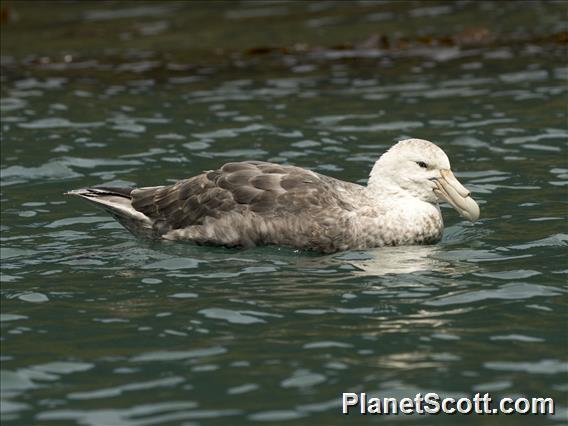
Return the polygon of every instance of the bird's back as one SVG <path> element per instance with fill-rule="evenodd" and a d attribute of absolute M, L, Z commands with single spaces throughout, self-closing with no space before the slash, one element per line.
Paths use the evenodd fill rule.
<path fill-rule="evenodd" d="M 131 193 L 132 207 L 149 218 L 153 224 L 154 235 L 167 239 L 191 240 L 204 244 L 216 244 L 228 246 L 252 246 L 262 244 L 280 244 L 323 251 L 335 251 L 337 242 L 344 239 L 347 226 L 348 213 L 356 208 L 349 196 L 362 191 L 361 186 L 345 182 L 301 168 L 264 162 L 247 161 L 226 164 L 220 168 L 176 183 L 170 186 L 134 189 Z"/>

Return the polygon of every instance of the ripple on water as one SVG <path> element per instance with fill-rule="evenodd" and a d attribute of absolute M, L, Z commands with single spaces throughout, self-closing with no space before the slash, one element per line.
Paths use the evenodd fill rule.
<path fill-rule="evenodd" d="M 73 392 L 68 394 L 66 398 L 78 400 L 86 400 L 116 397 L 126 392 L 160 388 L 161 387 L 172 387 L 185 382 L 185 379 L 181 377 L 169 377 L 165 378 L 144 382 L 135 382 L 113 387 L 82 392 Z"/>
<path fill-rule="evenodd" d="M 38 386 L 28 377 L 28 375 L 21 371 L 0 370 L 0 380 L 2 387 L 3 392 L 12 393 L 16 391 L 22 391 L 28 389 L 32 389 Z"/>
<path fill-rule="evenodd" d="M 0 259 L 7 260 L 13 258 L 29 257 L 33 256 L 37 254 L 37 250 L 23 249 L 11 247 L 5 246 L 0 247 Z"/>
<path fill-rule="evenodd" d="M 504 340 L 508 341 L 529 342 L 545 342 L 545 339 L 540 338 L 536 337 L 516 334 L 510 334 L 508 335 L 500 335 L 492 336 L 491 335 L 490 340 Z"/>
<path fill-rule="evenodd" d="M 14 321 L 27 319 L 30 318 L 24 315 L 12 314 L 3 313 L 1 314 L 0 315 L 0 322 Z"/>
<path fill-rule="evenodd" d="M 423 302 L 425 305 L 434 306 L 441 306 L 467 304 L 493 299 L 500 300 L 519 300 L 530 299 L 535 297 L 556 296 L 566 293 L 557 287 L 520 282 L 518 283 L 509 283 L 493 289 L 476 290 L 470 291 L 451 292 L 444 296 Z"/>
<path fill-rule="evenodd" d="M 177 293 L 169 295 L 169 297 L 173 298 L 182 299 L 193 298 L 197 298 L 199 294 L 195 293 L 189 293 L 185 292 L 183 293 Z"/>
<path fill-rule="evenodd" d="M 247 383 L 245 384 L 233 387 L 227 389 L 227 393 L 231 395 L 237 395 L 246 393 L 254 391 L 260 388 L 259 385 L 252 383 Z"/>
<path fill-rule="evenodd" d="M 251 415 L 248 418 L 255 421 L 279 422 L 297 419 L 304 417 L 308 414 L 307 413 L 303 413 L 293 410 L 270 410 L 266 411 L 262 411 Z"/>
<path fill-rule="evenodd" d="M 94 368 L 94 364 L 90 363 L 83 362 L 67 361 L 57 361 L 44 364 L 37 365 L 33 367 L 32 366 L 33 370 L 59 375 L 63 374 L 67 374 L 86 371 Z"/>
<path fill-rule="evenodd" d="M 245 159 L 258 158 L 263 158 L 267 153 L 267 151 L 260 149 L 235 149 L 231 150 L 225 150 L 220 152 L 216 152 L 208 151 L 204 153 L 200 153 L 199 156 L 210 158 L 241 158 Z"/>
<path fill-rule="evenodd" d="M 146 131 L 146 126 L 142 125 L 130 120 L 122 120 L 111 127 L 113 130 L 129 132 L 136 133 L 142 133 Z"/>
<path fill-rule="evenodd" d="M 33 180 L 58 180 L 75 178 L 81 176 L 80 174 L 75 172 L 68 166 L 60 162 L 53 161 L 37 167 L 11 166 L 1 170 L 2 177 L 1 186 L 6 186 L 23 183 Z"/>
<path fill-rule="evenodd" d="M 146 265 L 141 268 L 146 269 L 159 269 L 171 271 L 189 269 L 197 268 L 201 262 L 201 261 L 191 258 L 185 258 L 179 257 L 177 258 L 170 258 L 162 260 L 157 261 Z"/>
<path fill-rule="evenodd" d="M 302 388 L 314 386 L 318 385 L 325 382 L 327 380 L 326 376 L 306 370 L 296 370 L 290 378 L 286 379 L 281 382 L 281 386 L 284 388 Z"/>
<path fill-rule="evenodd" d="M 333 341 L 318 341 L 320 342 L 315 342 L 304 344 L 303 348 L 306 349 L 315 349 L 336 348 L 351 348 L 354 346 L 353 345 L 345 343 Z"/>
<path fill-rule="evenodd" d="M 244 133 L 251 133 L 265 130 L 272 131 L 276 129 L 270 125 L 256 124 L 251 124 L 243 127 L 233 128 L 225 128 L 209 132 L 201 133 L 193 133 L 192 136 L 201 139 L 209 139 L 230 138 L 234 138 Z"/>
<path fill-rule="evenodd" d="M 518 371 L 527 372 L 533 374 L 555 374 L 568 373 L 568 365 L 565 361 L 553 359 L 548 359 L 535 362 L 522 362 L 494 361 L 484 363 L 484 367 L 491 370 L 508 371 Z"/>
<path fill-rule="evenodd" d="M 109 222 L 109 218 L 102 216 L 83 216 L 79 217 L 75 217 L 57 220 L 44 226 L 47 228 L 58 228 L 65 227 L 78 224 L 89 224 L 94 223 Z M 69 237 L 73 238 L 74 234 L 57 234 L 52 234 L 56 237 L 61 236 Z"/>
<path fill-rule="evenodd" d="M 215 319 L 220 319 L 228 322 L 234 324 L 243 324 L 264 323 L 264 320 L 251 315 L 247 315 L 237 311 L 221 308 L 206 308 L 208 309 L 203 309 L 197 312 L 208 318 Z"/>
<path fill-rule="evenodd" d="M 482 277 L 494 278 L 498 279 L 507 280 L 514 280 L 530 278 L 531 277 L 541 275 L 541 272 L 536 271 L 532 270 L 526 270 L 518 269 L 517 270 L 494 272 L 476 273 L 473 274 Z"/>
<path fill-rule="evenodd" d="M 180 351 L 161 351 L 149 352 L 138 355 L 131 358 L 131 361 L 137 362 L 171 361 L 207 357 L 224 354 L 228 350 L 220 346 L 215 346 L 213 347 Z"/>
<path fill-rule="evenodd" d="M 419 128 L 423 127 L 424 123 L 416 121 L 399 121 L 395 122 L 386 122 L 367 125 L 362 125 L 358 126 L 352 125 L 345 125 L 335 126 L 331 129 L 338 132 L 347 132 L 351 133 L 362 132 L 372 132 L 401 131 Z"/>
<path fill-rule="evenodd" d="M 40 166 L 35 167 L 13 166 L 8 167 L 1 170 L 2 177 L 1 186 L 6 186 L 24 183 L 36 180 L 69 180 L 83 175 L 74 170 L 75 168 L 84 169 L 91 169 L 103 167 L 116 167 L 120 166 L 120 170 L 113 170 L 113 174 L 120 173 L 125 173 L 129 170 L 124 169 L 124 166 L 140 166 L 144 163 L 138 160 L 89 158 L 67 157 L 62 157 L 52 160 Z M 104 176 L 107 172 L 101 172 Z"/>
<path fill-rule="evenodd" d="M 0 98 L 0 110 L 3 114 L 5 112 L 14 111 L 26 107 L 27 101 L 23 99 L 12 97 L 4 97 L 4 96 Z"/>
<path fill-rule="evenodd" d="M 84 13 L 84 19 L 92 21 L 102 21 L 127 18 L 131 18 L 154 17 L 167 14 L 176 9 L 169 5 L 167 6 L 149 6 L 123 7 L 118 9 L 108 10 L 100 9 L 102 10 L 91 10 Z"/>
<path fill-rule="evenodd" d="M 568 246 L 568 234 L 558 233 L 542 239 L 529 242 L 530 243 L 523 244 L 513 245 L 509 247 L 513 249 L 524 250 L 542 247 L 564 247 Z"/>
<path fill-rule="evenodd" d="M 93 368 L 94 364 L 82 362 L 60 361 L 37 365 L 26 368 L 19 369 L 14 371 L 8 370 L 0 370 L 0 379 L 3 396 L 2 400 L 2 404 L 7 400 L 12 398 L 27 390 L 43 387 L 37 382 L 53 382 L 59 380 L 61 375 L 85 372 Z M 7 409 L 14 409 L 14 402 L 6 401 L 12 403 Z M 22 406 L 21 409 L 26 408 Z"/>
<path fill-rule="evenodd" d="M 211 410 L 195 410 L 198 405 L 195 401 L 171 401 L 160 403 L 147 403 L 123 409 L 65 410 L 57 410 L 45 411 L 37 415 L 37 420 L 50 421 L 58 420 L 63 421 L 74 421 L 87 426 L 112 425 L 145 425 L 173 423 L 177 423 L 184 420 L 218 418 L 228 416 L 234 416 L 240 414 L 240 410 L 223 409 Z"/>
<path fill-rule="evenodd" d="M 62 88 L 65 83 L 67 82 L 67 78 L 61 77 L 53 77 L 42 79 L 38 79 L 33 77 L 29 78 L 18 80 L 14 83 L 15 87 L 22 90 L 37 89 L 57 89 Z"/>
<path fill-rule="evenodd" d="M 14 296 L 23 301 L 33 303 L 42 303 L 47 302 L 50 300 L 49 299 L 45 294 L 36 292 L 28 292 L 26 293 L 18 294 Z"/>
<path fill-rule="evenodd" d="M 45 119 L 40 119 L 26 123 L 19 123 L 18 126 L 27 129 L 43 129 L 66 128 L 84 128 L 101 127 L 106 123 L 100 122 L 86 122 L 82 123 L 78 122 L 71 122 L 70 120 L 63 118 L 47 118 Z"/>

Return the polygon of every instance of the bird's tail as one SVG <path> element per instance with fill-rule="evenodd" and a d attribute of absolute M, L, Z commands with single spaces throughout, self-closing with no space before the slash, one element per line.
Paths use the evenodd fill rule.
<path fill-rule="evenodd" d="M 65 195 L 71 195 L 80 197 L 90 202 L 103 209 L 110 214 L 123 226 L 136 236 L 142 236 L 148 238 L 153 238 L 152 225 L 152 220 L 142 213 L 136 210 L 132 205 L 132 199 L 131 194 L 133 190 L 132 188 L 95 187 L 97 188 L 89 188 L 74 190 L 65 193 Z"/>

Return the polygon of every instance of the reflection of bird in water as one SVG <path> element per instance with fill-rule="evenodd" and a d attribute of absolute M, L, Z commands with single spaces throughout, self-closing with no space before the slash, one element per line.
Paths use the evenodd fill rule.
<path fill-rule="evenodd" d="M 68 192 L 86 199 L 105 209 L 133 234 L 153 239 L 188 240 L 201 244 L 223 245 L 229 247 L 252 247 L 256 245 L 274 244 L 329 253 L 351 249 L 364 249 L 376 247 L 435 243 L 441 238 L 443 230 L 442 216 L 438 204 L 439 200 L 449 202 L 466 220 L 475 221 L 479 215 L 479 209 L 468 190 L 459 183 L 451 171 L 448 157 L 439 147 L 425 140 L 411 139 L 399 142 L 381 156 L 372 169 L 367 187 L 339 180 L 297 167 L 254 161 L 228 163 L 218 169 L 178 182 L 174 185 L 134 189 L 116 188 L 89 188 Z"/>
<path fill-rule="evenodd" d="M 459 275 L 475 271 L 479 269 L 477 265 L 466 262 L 467 259 L 459 259 L 445 258 L 448 250 L 448 247 L 443 248 L 439 246 L 407 246 L 378 248 L 362 252 L 360 258 L 348 258 L 342 255 L 338 256 L 336 260 L 346 261 L 356 268 L 355 275 L 364 276 L 382 276 L 390 274 L 408 274 L 416 272 L 438 272 L 448 275 Z"/>
<path fill-rule="evenodd" d="M 445 261 L 437 259 L 435 255 L 440 249 L 436 246 L 405 246 L 401 247 L 388 247 L 375 249 L 364 252 L 364 259 L 349 260 L 349 263 L 358 269 L 354 275 L 377 276 L 381 276 L 389 274 L 405 274 L 423 271 L 442 271 L 447 269 L 451 269 L 451 264 Z"/>

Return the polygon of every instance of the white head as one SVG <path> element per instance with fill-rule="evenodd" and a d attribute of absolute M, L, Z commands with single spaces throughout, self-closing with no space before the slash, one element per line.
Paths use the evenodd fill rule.
<path fill-rule="evenodd" d="M 439 201 L 447 201 L 465 218 L 473 222 L 479 217 L 479 207 L 470 196 L 470 192 L 460 184 L 451 171 L 449 159 L 442 149 L 431 142 L 420 139 L 408 139 L 399 142 L 393 146 L 377 160 L 371 172 L 368 184 L 370 190 L 380 193 L 396 193 L 414 197 L 423 201 L 435 204 Z"/>

